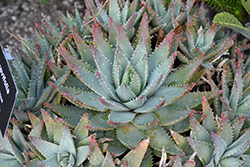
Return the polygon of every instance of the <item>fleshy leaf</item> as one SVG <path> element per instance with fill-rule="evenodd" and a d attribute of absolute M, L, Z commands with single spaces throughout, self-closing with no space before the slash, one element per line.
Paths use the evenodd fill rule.
<path fill-rule="evenodd" d="M 100 87 L 98 80 L 95 75 L 91 72 L 87 71 L 89 70 L 84 69 L 81 67 L 77 65 L 72 63 L 72 60 L 75 59 L 73 62 L 80 62 L 80 61 L 74 58 L 67 53 L 61 50 L 61 54 L 62 54 L 64 58 L 70 66 L 73 71 L 80 80 L 88 86 L 91 90 L 100 95 L 104 95 L 105 97 L 105 94 L 102 88 L 103 87 Z"/>
<path fill-rule="evenodd" d="M 137 97 L 135 95 L 128 86 L 124 83 L 122 83 L 116 90 L 116 92 L 119 97 L 122 101 L 126 102 Z"/>
<path fill-rule="evenodd" d="M 105 136 L 106 138 L 110 138 L 115 140 L 114 141 L 110 141 L 109 140 L 107 149 L 111 154 L 111 155 L 116 157 L 119 156 L 124 153 L 127 149 L 127 147 L 126 147 L 117 139 L 116 132 L 113 130 L 109 131 L 106 131 Z"/>
<path fill-rule="evenodd" d="M 106 79 L 111 82 L 112 80 L 112 65 L 106 57 L 100 53 L 97 49 L 92 46 L 92 48 L 91 46 L 93 56 L 97 67 L 99 72 L 104 76 L 105 76 Z"/>
<path fill-rule="evenodd" d="M 29 118 L 31 123 L 33 127 L 37 125 L 41 120 L 40 118 L 39 118 L 31 112 L 28 111 Z"/>
<path fill-rule="evenodd" d="M 113 18 L 114 22 L 115 22 L 116 26 L 118 26 L 120 22 L 120 16 L 121 18 L 120 14 L 121 15 L 119 6 L 118 5 L 117 0 L 110 0 L 109 3 L 109 17 Z"/>
<path fill-rule="evenodd" d="M 228 147 L 228 150 L 235 148 L 241 144 L 246 141 L 250 138 L 250 132 L 249 134 L 250 130 L 247 131 L 242 135 L 232 144 Z"/>
<path fill-rule="evenodd" d="M 158 125 L 161 126 L 165 126 L 169 125 L 174 124 L 177 122 L 181 122 L 183 119 L 187 118 L 190 114 L 194 112 L 194 110 L 187 110 L 181 109 L 170 107 L 165 106 L 165 107 L 159 109 L 154 112 L 154 114 L 158 117 L 156 118 L 160 120 L 159 121 Z"/>
<path fill-rule="evenodd" d="M 200 160 L 203 164 L 204 165 L 208 164 L 210 161 L 214 148 L 213 146 L 205 142 L 197 140 L 195 140 L 191 138 L 187 137 L 187 139 L 189 143 L 195 152 L 197 152 L 197 154 Z"/>
<path fill-rule="evenodd" d="M 238 157 L 242 155 L 249 149 L 250 143 L 250 139 L 248 140 L 243 143 L 232 149 L 228 150 L 224 153 L 222 158 L 229 157 Z"/>
<path fill-rule="evenodd" d="M 150 139 L 150 146 L 155 149 L 159 151 L 161 151 L 163 147 L 164 146 L 167 152 L 171 154 L 179 155 L 183 156 L 185 155 L 181 149 L 177 147 L 170 137 L 163 128 L 158 126 L 155 130 L 152 131 Z"/>
<path fill-rule="evenodd" d="M 130 84 L 129 82 L 129 87 L 134 94 L 137 95 L 140 93 L 142 85 L 141 84 L 141 80 L 137 72 L 135 72 L 132 78 Z"/>
<path fill-rule="evenodd" d="M 157 118 L 153 115 L 155 114 L 150 113 L 146 113 L 144 114 L 137 114 L 132 122 L 135 126 L 141 129 L 152 128 L 152 126 L 154 126 L 158 124 L 158 119 L 155 119 Z"/>
<path fill-rule="evenodd" d="M 89 122 L 89 118 L 88 113 L 85 113 L 80 120 L 77 125 L 73 132 L 73 135 L 76 136 L 76 144 L 77 142 L 78 141 L 83 140 L 83 139 L 88 137 L 89 133 L 88 129 L 86 128 L 88 127 L 86 127 Z"/>
<path fill-rule="evenodd" d="M 214 145 L 216 153 L 214 159 L 215 157 L 215 163 L 218 164 L 220 159 L 221 159 L 221 158 L 227 147 L 227 145 L 224 140 L 221 139 L 216 133 L 212 132 L 211 131 L 211 136 L 214 143 Z"/>
<path fill-rule="evenodd" d="M 148 82 L 148 84 L 145 88 L 140 94 L 141 95 L 149 96 L 153 94 L 161 85 L 169 73 L 175 58 L 175 55 L 174 55 L 166 61 L 159 65 L 150 75 L 147 82 Z"/>
<path fill-rule="evenodd" d="M 50 143 L 51 142 L 53 141 L 54 131 L 54 122 L 53 120 L 47 112 L 43 109 L 41 109 L 41 111 L 43 118 L 44 124 L 45 122 L 46 130 L 47 134 L 49 138 Z"/>
<path fill-rule="evenodd" d="M 131 109 L 135 109 L 142 106 L 145 102 L 147 99 L 145 95 L 143 95 L 139 97 L 128 102 L 122 104 Z"/>
<path fill-rule="evenodd" d="M 216 132 L 216 125 L 214 119 L 213 113 L 211 107 L 210 109 L 210 105 L 207 100 L 205 96 L 203 96 L 202 102 L 203 110 L 203 114 L 206 115 L 205 119 L 203 121 L 203 126 L 207 131 L 211 131 Z"/>
<path fill-rule="evenodd" d="M 222 93 L 222 91 L 218 90 L 212 90 L 214 91 L 206 92 L 194 92 L 190 93 L 190 92 L 186 94 L 186 95 L 180 98 L 171 104 L 173 107 L 186 108 L 188 106 L 189 108 L 193 108 L 197 106 L 202 103 L 202 99 L 203 95 L 208 99 L 214 98 L 215 97 Z"/>
<path fill-rule="evenodd" d="M 150 47 L 151 49 L 151 37 L 149 31 L 148 17 L 146 11 L 143 15 L 143 17 L 140 24 L 139 31 L 138 31 L 136 43 L 138 44 L 139 41 L 142 34 L 146 35 L 145 36 L 145 37 L 147 44 L 147 52 L 149 53 L 151 52 Z"/>
<path fill-rule="evenodd" d="M 242 117 L 238 118 L 239 119 L 235 124 L 234 123 L 232 127 L 233 131 L 233 140 L 234 140 L 238 139 L 240 132 L 244 124 L 245 118 L 244 117 L 240 118 Z"/>
<path fill-rule="evenodd" d="M 90 152 L 89 159 L 91 166 L 96 167 L 100 167 L 104 160 L 104 157 L 95 139 L 93 135 L 91 135 L 90 138 Z"/>
<path fill-rule="evenodd" d="M 49 107 L 51 111 L 65 120 L 66 122 L 75 127 L 79 122 L 82 117 L 82 116 L 88 111 L 84 109 L 76 106 L 70 105 L 71 106 L 60 105 L 45 103 L 45 106 Z M 68 112 L 69 111 L 71 112 Z"/>
<path fill-rule="evenodd" d="M 173 30 L 171 30 L 164 39 L 161 44 L 157 47 L 149 58 L 148 63 L 149 61 L 149 72 L 151 73 L 156 67 L 167 59 L 169 55 L 169 52 L 173 37 L 174 33 L 173 34 Z"/>
<path fill-rule="evenodd" d="M 76 151 L 76 165 L 79 166 L 85 161 L 89 154 L 90 150 L 89 146 L 81 146 L 77 148 Z"/>
<path fill-rule="evenodd" d="M 109 152 L 107 152 L 104 160 L 101 167 L 115 167 L 115 165 L 113 161 L 113 159 Z"/>
<path fill-rule="evenodd" d="M 121 50 L 121 49 L 118 45 L 117 48 L 115 52 L 115 55 L 113 67 L 113 77 L 115 88 L 117 88 L 121 83 L 122 77 L 124 74 L 125 70 L 129 64 L 129 60 L 127 58 Z"/>
<path fill-rule="evenodd" d="M 187 138 L 186 138 L 183 136 L 182 136 L 178 133 L 174 131 L 170 130 L 172 136 L 175 142 L 180 149 L 184 151 L 183 152 L 187 155 L 190 155 L 194 152 L 193 151 L 187 140 Z"/>
<path fill-rule="evenodd" d="M 64 125 L 58 120 L 57 119 L 54 123 L 54 143 L 59 145 L 61 141 L 63 135 L 64 129 Z"/>
<path fill-rule="evenodd" d="M 113 19 L 111 18 L 113 17 L 110 17 L 109 22 L 109 42 L 111 47 L 115 47 L 116 46 L 117 38 L 118 30 L 116 25 L 115 24 Z"/>
<path fill-rule="evenodd" d="M 123 158 L 121 162 L 123 163 L 123 162 L 127 161 L 129 166 L 139 167 L 143 159 L 148 147 L 149 143 L 149 139 L 147 139 L 142 141 L 132 150 Z"/>
<path fill-rule="evenodd" d="M 90 48 L 86 43 L 76 32 L 73 28 L 71 30 L 73 34 L 74 39 L 75 41 L 80 54 L 83 60 L 89 64 L 93 67 L 95 67 L 95 63 L 93 58 L 94 57 L 89 55 L 92 55 L 92 52 Z"/>
<path fill-rule="evenodd" d="M 108 123 L 108 115 L 105 113 L 100 113 L 98 114 L 91 119 L 90 122 L 87 127 L 91 129 L 102 130 L 109 130 L 114 129 L 114 127 Z"/>
<path fill-rule="evenodd" d="M 60 153 L 67 152 L 71 154 L 75 157 L 76 155 L 76 151 L 74 142 L 70 131 L 68 127 L 66 126 L 65 125 L 63 135 L 60 143 L 59 150 Z"/>
<path fill-rule="evenodd" d="M 154 97 L 161 98 L 163 98 L 165 100 L 165 104 L 163 105 L 167 105 L 171 103 L 180 98 L 192 90 L 192 89 L 195 85 L 195 83 L 190 83 L 192 84 L 187 84 L 180 86 L 170 87 L 172 86 L 168 87 L 163 86 L 158 89 L 154 94 Z"/>
<path fill-rule="evenodd" d="M 185 65 L 179 69 L 173 72 L 168 76 L 163 84 L 163 85 L 167 85 L 172 84 L 170 85 L 179 84 L 184 84 L 188 82 L 192 75 L 194 75 L 195 72 L 202 62 L 205 54 L 202 54 L 198 56 L 193 60 L 191 61 L 186 65 Z"/>
<path fill-rule="evenodd" d="M 130 59 L 133 53 L 134 52 L 130 42 L 129 41 L 128 36 L 127 38 L 125 30 L 124 28 L 121 23 L 120 23 L 118 27 L 118 31 L 117 44 L 121 49 L 127 58 Z"/>
<path fill-rule="evenodd" d="M 93 23 L 92 25 L 92 29 L 93 33 L 94 43 L 96 47 L 97 49 L 98 47 L 99 52 L 100 52 L 106 57 L 107 57 L 110 62 L 113 62 L 114 52 L 106 40 L 103 36 L 101 29 L 99 26 Z"/>
<path fill-rule="evenodd" d="M 42 161 L 40 161 L 39 160 L 38 165 L 41 165 L 47 167 L 51 166 L 53 164 L 57 164 L 58 166 L 57 155 L 55 154 Z"/>
<path fill-rule="evenodd" d="M 241 60 L 239 60 L 238 66 L 236 70 L 236 72 L 234 78 L 234 82 L 231 92 L 232 92 L 229 99 L 229 104 L 231 108 L 235 111 L 237 111 L 237 106 L 242 97 L 242 87 L 243 89 L 242 81 L 243 83 L 242 76 L 241 64 Z"/>
<path fill-rule="evenodd" d="M 225 141 L 228 147 L 232 142 L 233 140 L 233 133 L 231 125 L 228 119 L 227 118 L 225 113 L 223 112 L 221 116 L 221 126 L 219 131 L 219 135 L 221 138 L 221 139 Z"/>
<path fill-rule="evenodd" d="M 59 146 L 55 144 L 39 139 L 36 137 L 30 136 L 30 138 L 29 136 L 30 140 L 35 147 L 40 151 L 38 152 L 41 152 L 44 157 L 48 158 L 56 154 L 57 154 L 57 153 L 59 150 Z"/>
<path fill-rule="evenodd" d="M 239 158 L 231 157 L 227 157 L 229 158 L 225 158 L 220 161 L 220 165 L 222 166 L 226 166 L 224 167 L 229 166 L 227 167 L 232 166 L 240 166 L 245 163 L 244 162 L 244 161 L 237 159 Z"/>
<path fill-rule="evenodd" d="M 136 114 L 132 112 L 128 112 L 124 111 L 126 112 L 119 111 L 121 112 L 111 111 L 108 117 L 109 119 L 109 123 L 112 125 L 117 125 L 127 123 L 132 121 Z"/>
<path fill-rule="evenodd" d="M 143 131 L 137 128 L 137 127 L 130 123 L 126 124 L 117 128 L 116 130 L 117 136 L 121 143 L 130 148 L 134 148 L 139 143 L 143 136 Z"/>
<path fill-rule="evenodd" d="M 91 66 L 84 61 L 80 60 L 75 57 L 71 55 L 70 54 L 66 48 L 62 45 L 60 45 L 60 48 L 58 48 L 59 51 L 65 60 L 70 66 L 73 71 L 74 71 L 74 66 L 78 66 L 79 68 L 83 68 L 87 70 L 91 73 L 95 72 L 94 71 L 94 67 Z"/>
<path fill-rule="evenodd" d="M 115 89 L 111 82 L 109 81 L 99 73 L 100 72 L 96 70 L 96 76 L 98 77 L 99 81 L 99 83 L 103 89 L 106 94 L 106 96 L 110 97 L 110 98 L 115 100 L 118 101 L 119 101 L 119 99 L 116 94 L 115 91 Z"/>
<path fill-rule="evenodd" d="M 27 147 L 26 141 L 22 133 L 18 127 L 16 121 L 14 121 L 13 130 L 13 140 L 16 145 L 17 145 L 20 150 L 27 151 L 28 148 Z"/>
<path fill-rule="evenodd" d="M 106 99 L 100 97 L 99 100 L 104 106 L 105 108 L 113 111 L 128 111 L 129 109 L 122 105 L 122 104 L 115 101 L 114 100 Z"/>
<path fill-rule="evenodd" d="M 164 99 L 153 98 L 149 98 L 142 107 L 135 109 L 134 112 L 139 113 L 147 113 L 155 111 L 157 109 L 163 105 L 164 105 L 165 101 Z"/>
<path fill-rule="evenodd" d="M 140 63 L 139 61 L 135 67 L 135 69 L 139 77 L 141 82 L 140 87 L 141 85 L 141 89 L 143 89 L 145 86 L 147 82 L 148 76 L 148 63 L 147 56 L 148 55 L 144 54 L 144 57 L 141 58 Z"/>
<path fill-rule="evenodd" d="M 206 143 L 212 144 L 211 136 L 210 135 L 204 127 L 200 125 L 200 124 L 192 114 L 190 117 L 191 126 L 194 138 L 195 139 L 201 141 L 208 142 Z"/>
<path fill-rule="evenodd" d="M 79 92 L 80 94 L 71 93 L 67 93 L 72 91 L 72 89 L 67 88 L 57 85 L 53 83 L 49 82 L 56 90 L 60 92 L 61 96 L 62 95 L 67 99 L 74 104 L 79 107 L 85 107 L 94 110 L 100 111 L 104 111 L 104 106 L 98 101 L 99 96 L 93 92 Z M 73 92 L 78 90 L 74 89 L 73 88 Z"/>

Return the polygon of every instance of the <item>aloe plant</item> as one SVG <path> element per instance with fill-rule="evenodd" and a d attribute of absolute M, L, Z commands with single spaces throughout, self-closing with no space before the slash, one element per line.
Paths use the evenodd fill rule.
<path fill-rule="evenodd" d="M 11 68 L 15 79 L 18 90 L 17 102 L 15 106 L 16 110 L 14 112 L 18 120 L 22 122 L 26 122 L 30 120 L 28 118 L 27 111 L 32 112 L 40 116 L 40 109 L 43 105 L 44 102 L 52 100 L 54 95 L 53 93 L 54 91 L 51 86 L 46 82 L 49 80 L 55 82 L 59 84 L 63 83 L 67 78 L 69 74 L 66 70 L 61 72 L 63 75 L 59 76 L 53 80 L 52 80 L 50 75 L 47 70 L 47 66 L 46 60 L 47 56 L 43 56 L 39 54 L 23 52 L 24 51 L 12 49 L 12 54 L 15 58 L 11 64 Z"/>
<path fill-rule="evenodd" d="M 1 154 L 0 159 L 1 166 L 6 167 L 10 167 L 12 166 L 19 167 L 36 165 L 39 159 L 35 159 L 37 158 L 31 156 L 30 153 L 29 147 L 27 145 L 28 142 L 23 135 L 21 131 L 17 125 L 15 120 L 13 120 L 13 130 L 10 132 L 9 130 L 8 132 L 5 137 L 5 138 L 0 137 L 0 156 Z"/>
<path fill-rule="evenodd" d="M 124 27 L 121 22 L 118 27 L 111 27 L 110 32 L 116 32 L 117 40 L 114 45 L 111 45 L 112 41 L 106 39 L 98 24 L 92 23 L 93 42 L 95 46 L 89 45 L 72 28 L 74 43 L 78 50 L 68 49 L 61 45 L 59 50 L 63 58 L 67 63 L 75 75 L 79 79 L 78 83 L 84 83 L 87 87 L 76 87 L 74 88 L 67 84 L 61 86 L 50 82 L 60 94 L 76 106 L 98 111 L 100 113 L 95 113 L 88 126 L 91 130 L 105 130 L 115 131 L 115 135 L 107 134 L 119 140 L 112 144 L 118 144 L 120 141 L 124 146 L 115 154 L 120 155 L 128 148 L 133 148 L 146 136 L 154 135 L 150 140 L 150 146 L 160 152 L 163 145 L 170 145 L 167 150 L 170 154 L 184 154 L 174 144 L 168 135 L 160 125 L 168 129 L 175 126 L 178 127 L 184 124 L 181 122 L 185 119 L 186 128 L 180 128 L 179 132 L 184 131 L 188 129 L 189 123 L 186 119 L 194 110 L 185 109 L 186 105 L 193 107 L 200 104 L 201 100 L 189 105 L 189 103 L 185 103 L 183 109 L 178 109 L 169 105 L 186 94 L 193 88 L 194 83 L 188 83 L 189 80 L 199 66 L 203 59 L 202 55 L 190 62 L 180 70 L 178 70 L 170 74 L 175 58 L 179 53 L 176 49 L 175 45 L 171 47 L 174 34 L 173 30 L 168 33 L 160 45 L 152 50 L 148 16 L 145 12 L 138 28 L 138 33 L 134 45 L 131 44 Z M 220 91 L 204 93 L 209 99 L 221 93 Z M 155 137 L 163 133 L 165 136 L 160 138 Z M 188 94 L 189 98 L 196 96 L 195 94 Z M 81 56 L 82 61 L 78 59 L 78 52 Z M 173 114 L 171 118 L 164 116 Z"/>
<path fill-rule="evenodd" d="M 228 50 L 233 44 L 233 40 L 227 35 L 219 28 L 218 24 L 214 23 L 213 25 L 210 25 L 210 23 L 206 21 L 205 15 L 205 11 L 204 2 L 203 2 L 198 12 L 197 12 L 193 15 L 194 17 L 187 15 L 187 27 L 183 36 L 186 40 L 181 41 L 179 47 L 184 55 L 183 55 L 179 57 L 180 61 L 184 62 L 184 63 L 191 59 L 191 60 L 198 56 L 199 55 L 205 52 L 205 57 L 202 63 L 202 66 L 210 70 L 214 68 L 213 65 L 216 61 L 218 61 L 223 54 L 227 54 Z"/>
<path fill-rule="evenodd" d="M 53 141 L 51 142 L 40 139 L 37 137 L 30 135 L 29 138 L 36 151 L 34 152 L 37 154 L 42 154 L 41 160 L 37 163 L 44 166 L 49 166 L 52 164 L 58 166 L 70 166 L 74 167 L 83 165 L 81 164 L 85 161 L 89 154 L 90 150 L 89 146 L 86 144 L 78 144 L 84 142 L 88 136 L 88 131 L 85 127 L 88 121 L 88 115 L 84 114 L 72 134 L 67 126 L 64 126 L 58 122 L 53 122 L 52 118 L 49 123 L 47 119 L 46 127 L 49 139 Z M 74 140 L 72 136 L 73 135 L 77 138 Z"/>
<path fill-rule="evenodd" d="M 225 113 L 222 113 L 220 118 L 215 118 L 207 100 L 204 96 L 203 98 L 203 112 L 206 117 L 202 120 L 202 126 L 191 114 L 190 119 L 192 129 L 190 137 L 187 137 L 187 139 L 192 148 L 197 154 L 198 158 L 199 158 L 203 165 L 210 166 L 240 166 L 249 165 L 249 158 L 248 160 L 249 155 L 245 152 L 248 150 L 250 141 L 249 138 L 250 133 L 249 129 L 244 132 L 241 131 L 244 123 L 245 119 L 244 117 L 238 117 L 237 122 L 231 125 L 227 118 Z"/>
<path fill-rule="evenodd" d="M 168 5 L 164 5 L 166 1 L 161 0 L 155 1 L 151 0 L 147 0 L 143 3 L 148 6 L 147 7 L 148 12 L 152 19 L 150 19 L 150 25 L 153 27 L 160 27 L 164 32 L 166 34 L 172 29 L 173 29 L 177 28 L 180 24 L 182 25 L 186 23 L 187 15 L 189 15 L 193 6 L 195 2 L 195 0 L 187 0 L 184 6 L 181 0 L 177 0 L 171 1 Z"/>
<path fill-rule="evenodd" d="M 225 59 L 222 63 L 218 64 L 217 68 L 220 72 L 215 74 L 217 76 L 211 76 L 218 79 L 215 82 L 208 74 L 208 82 L 212 88 L 217 90 L 219 89 L 224 90 L 222 94 L 214 99 L 213 103 L 214 111 L 217 115 L 221 115 L 224 111 L 231 122 L 237 117 L 243 115 L 246 119 L 246 127 L 248 127 L 249 122 L 248 103 L 248 98 L 249 92 L 248 94 L 249 84 L 249 72 L 250 68 L 249 63 L 249 56 L 243 54 L 243 51 L 249 48 L 248 44 L 244 42 L 244 44 L 238 45 L 235 39 L 235 43 L 231 50 L 230 54 L 231 59 Z"/>

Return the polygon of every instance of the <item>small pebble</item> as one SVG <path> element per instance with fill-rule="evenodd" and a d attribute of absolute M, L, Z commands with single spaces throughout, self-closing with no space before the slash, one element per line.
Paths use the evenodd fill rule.
<path fill-rule="evenodd" d="M 11 19 L 14 21 L 16 21 L 17 17 L 16 16 L 12 16 Z"/>

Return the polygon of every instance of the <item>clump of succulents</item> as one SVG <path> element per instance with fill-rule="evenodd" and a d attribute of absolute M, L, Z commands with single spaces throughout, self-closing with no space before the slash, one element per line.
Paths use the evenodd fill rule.
<path fill-rule="evenodd" d="M 198 158 L 199 158 L 203 165 L 212 166 L 232 166 L 249 165 L 249 154 L 245 152 L 249 149 L 249 145 L 250 139 L 249 141 L 250 130 L 241 131 L 244 124 L 245 118 L 243 117 L 238 117 L 236 122 L 232 124 L 230 122 L 226 117 L 225 113 L 222 113 L 220 118 L 218 117 L 214 117 L 211 109 L 208 102 L 204 96 L 203 101 L 203 113 L 205 117 L 202 122 L 202 126 L 193 116 L 190 117 L 191 127 L 191 136 L 186 138 L 188 141 L 192 148 L 197 154 Z"/>
<path fill-rule="evenodd" d="M 184 55 L 180 57 L 180 60 L 185 63 L 187 61 L 191 59 L 191 60 L 198 56 L 199 55 L 205 52 L 205 56 L 202 65 L 208 69 L 213 69 L 213 63 L 220 59 L 222 55 L 227 53 L 229 48 L 233 45 L 233 40 L 221 30 L 215 22 L 212 26 L 210 23 L 206 21 L 204 13 L 205 13 L 204 4 L 202 3 L 198 13 L 197 11 L 192 18 L 189 14 L 187 17 L 187 21 L 185 33 L 183 33 L 183 37 L 187 39 L 185 40 L 184 40 L 180 43 L 179 47 L 182 52 Z"/>
<path fill-rule="evenodd" d="M 81 18 L 78 9 L 73 18 L 69 13 L 65 16 L 61 14 L 61 29 L 57 28 L 44 16 L 41 26 L 37 24 L 34 33 L 36 37 L 35 41 L 22 40 L 25 46 L 24 51 L 12 49 L 12 53 L 15 58 L 11 65 L 19 91 L 16 109 L 5 138 L 0 138 L 0 163 L 7 167 L 12 166 L 63 166 L 73 167 L 94 166 L 150 166 L 182 166 L 186 167 L 203 166 L 247 166 L 249 162 L 249 97 L 249 56 L 245 56 L 240 52 L 249 46 L 244 41 L 242 45 L 233 44 L 233 39 L 229 36 L 215 23 L 211 26 L 206 20 L 203 2 L 198 9 L 194 0 L 188 0 L 184 3 L 180 0 L 174 0 L 170 2 L 159 0 L 132 1 L 116 0 L 110 0 L 102 3 L 98 0 L 85 0 L 86 6 L 85 17 Z M 208 88 L 200 92 L 201 80 L 205 83 Z"/>
<path fill-rule="evenodd" d="M 30 127 L 30 132 L 27 136 L 23 134 L 17 125 L 15 119 L 12 120 L 13 126 L 13 130 L 8 130 L 8 133 L 5 138 L 0 138 L 1 152 L 0 162 L 3 167 L 16 166 L 16 167 L 29 166 L 29 167 L 36 166 L 53 166 L 64 167 L 69 166 L 76 167 L 85 165 L 96 166 L 102 165 L 113 166 L 118 165 L 129 166 L 133 165 L 138 166 L 144 162 L 145 160 L 144 156 L 148 147 L 149 140 L 142 141 L 122 159 L 114 161 L 109 152 L 104 155 L 104 152 L 108 143 L 98 144 L 93 134 L 89 134 L 89 131 L 86 127 L 89 121 L 88 113 L 83 114 L 72 132 L 68 126 L 64 125 L 65 121 L 57 118 L 58 117 L 52 118 L 49 113 L 42 109 L 41 111 L 42 115 L 42 119 L 40 119 L 33 114 L 29 112 L 29 118 L 31 123 Z M 101 149 L 99 145 L 103 146 Z"/>
<path fill-rule="evenodd" d="M 16 124 L 15 120 L 14 122 L 13 129 L 11 133 L 12 135 L 12 137 L 9 133 L 9 130 L 8 132 L 5 137 L 5 138 L 0 137 L 0 158 L 1 166 L 6 167 L 12 166 L 21 167 L 28 164 L 30 160 L 29 153 L 29 149 L 26 143 L 28 143 L 27 142 L 22 133 Z"/>
<path fill-rule="evenodd" d="M 56 79 L 55 76 L 53 80 L 48 70 L 47 65 L 47 57 L 49 56 L 44 53 L 38 52 L 40 48 L 38 44 L 31 50 L 29 46 L 26 53 L 20 50 L 12 49 L 12 55 L 15 57 L 11 65 L 13 74 L 15 79 L 18 90 L 18 94 L 14 112 L 18 120 L 22 122 L 26 122 L 30 119 L 28 119 L 27 111 L 33 112 L 37 115 L 40 115 L 40 109 L 43 105 L 44 102 L 53 100 L 54 95 L 54 91 L 51 86 L 46 82 L 50 80 L 59 84 L 63 83 L 70 74 L 65 71 L 61 70 L 61 76 L 59 72 Z M 32 51 L 34 48 L 37 52 Z"/>

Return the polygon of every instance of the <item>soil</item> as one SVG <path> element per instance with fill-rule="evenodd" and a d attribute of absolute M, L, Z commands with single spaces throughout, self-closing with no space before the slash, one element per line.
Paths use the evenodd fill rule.
<path fill-rule="evenodd" d="M 0 0 L 0 43 L 4 46 L 2 47 L 12 46 L 20 48 L 22 44 L 18 41 L 11 35 L 5 30 L 7 30 L 13 34 L 18 35 L 24 38 L 30 38 L 34 29 L 35 23 L 40 24 L 42 19 L 42 14 L 46 15 L 53 23 L 59 26 L 59 16 L 58 12 L 60 11 L 65 15 L 67 10 L 68 12 L 74 14 L 74 8 L 75 10 L 74 4 L 76 4 L 78 9 L 80 13 L 84 13 L 84 0 L 48 0 L 41 6 L 41 0 Z"/>

